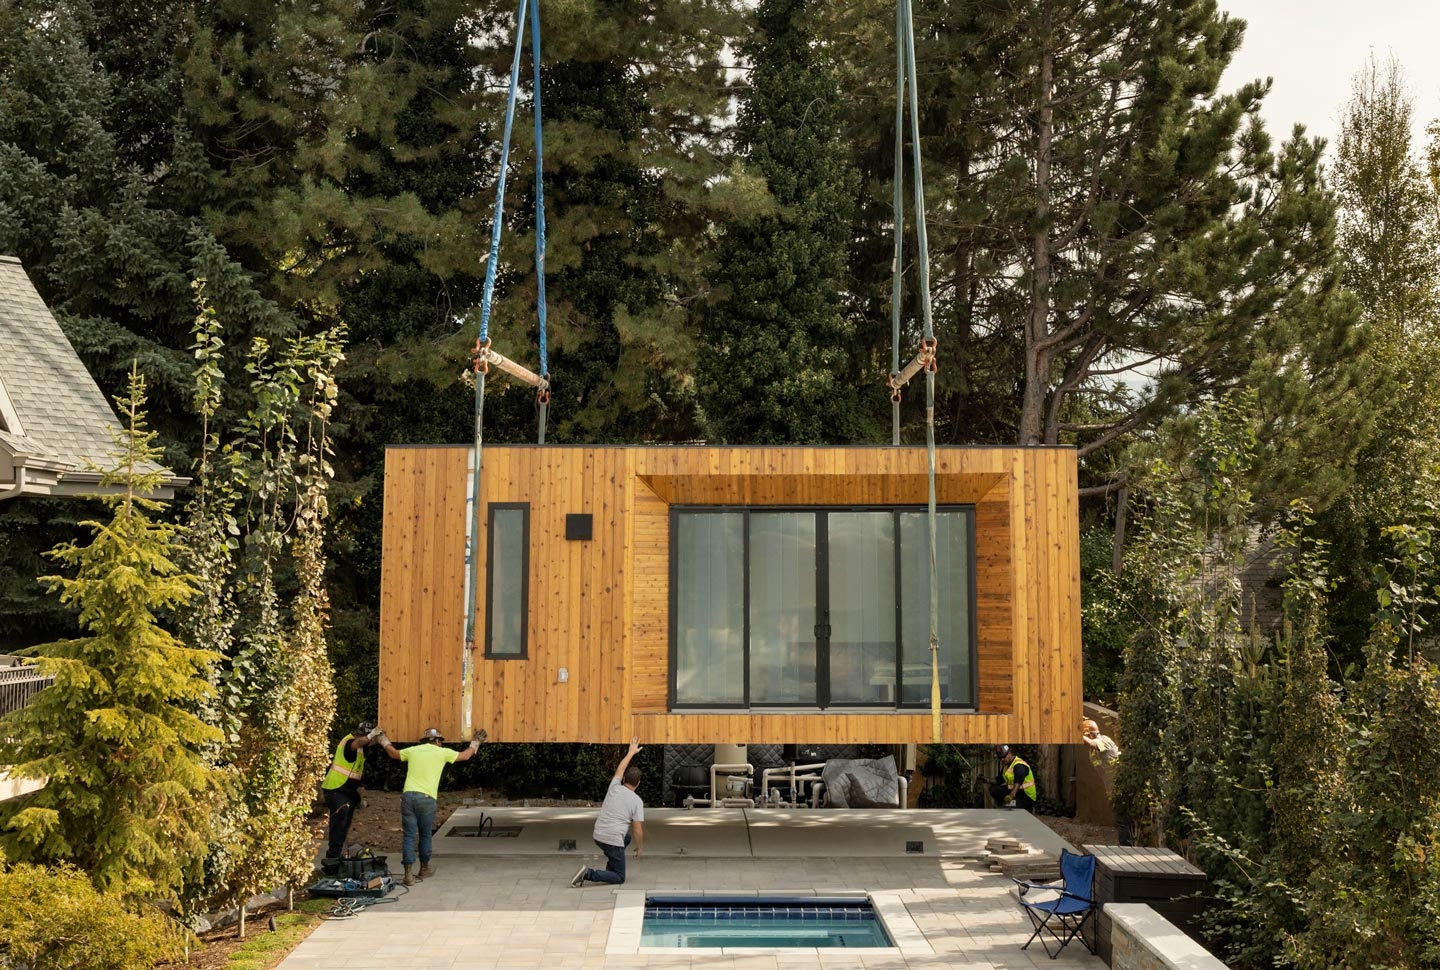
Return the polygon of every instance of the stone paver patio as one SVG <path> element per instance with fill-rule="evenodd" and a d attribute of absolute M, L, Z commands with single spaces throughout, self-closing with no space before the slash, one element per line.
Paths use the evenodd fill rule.
<path fill-rule="evenodd" d="M 692 968 L 710 970 L 826 970 L 830 968 L 988 970 L 1030 970 L 1035 967 L 1102 968 L 1104 964 L 1075 942 L 1054 961 L 1037 944 L 1022 952 L 1031 927 L 1012 896 L 1010 881 L 959 857 L 980 851 L 988 838 L 1012 837 L 1055 853 L 1066 844 L 1027 813 L 1004 811 L 807 811 L 768 809 L 647 810 L 645 858 L 631 861 L 625 885 L 568 887 L 579 865 L 604 865 L 589 836 L 595 809 L 484 809 L 498 827 L 521 826 L 518 838 L 447 837 L 449 829 L 476 825 L 482 808 L 459 810 L 435 838 L 435 876 L 350 920 L 332 920 L 322 925 L 281 964 L 282 970 L 490 970 L 542 968 Z M 611 932 L 614 921 L 630 919 L 643 892 L 818 894 L 864 891 L 898 899 L 925 940 L 889 954 L 847 953 L 844 949 L 775 951 L 763 954 L 711 950 L 653 951 L 617 948 Z M 559 849 L 561 839 L 574 839 L 579 852 Z M 907 853 L 905 842 L 922 842 L 921 854 Z M 389 859 L 398 873 L 398 856 Z"/>

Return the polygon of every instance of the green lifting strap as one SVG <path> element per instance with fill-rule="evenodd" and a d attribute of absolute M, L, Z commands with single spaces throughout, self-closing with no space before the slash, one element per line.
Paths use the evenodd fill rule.
<path fill-rule="evenodd" d="M 917 371 L 924 369 L 926 390 L 927 504 L 929 579 L 929 643 L 931 662 L 932 741 L 939 744 L 942 738 L 942 703 L 939 668 L 936 484 L 936 451 L 934 425 L 934 391 L 937 366 L 937 342 L 934 335 L 928 264 L 928 240 L 925 215 L 923 171 L 919 124 L 913 15 L 910 0 L 898 0 L 896 26 L 897 58 L 897 91 L 893 199 L 895 241 L 892 268 L 892 370 L 889 378 L 892 406 L 892 445 L 900 446 L 900 405 L 902 388 Z M 904 136 L 907 87 L 910 119 L 915 217 L 918 247 L 917 261 L 923 331 L 920 351 L 910 365 L 902 370 L 900 360 L 904 217 Z"/>

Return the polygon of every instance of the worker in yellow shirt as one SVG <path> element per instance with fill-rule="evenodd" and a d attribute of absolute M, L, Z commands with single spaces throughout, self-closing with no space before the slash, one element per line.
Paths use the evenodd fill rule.
<path fill-rule="evenodd" d="M 407 770 L 401 798 L 403 886 L 412 886 L 416 880 L 431 877 L 435 871 L 430 864 L 433 833 L 440 779 L 446 765 L 467 760 L 473 756 L 487 736 L 483 729 L 476 731 L 467 747 L 460 751 L 444 747 L 444 738 L 438 729 L 432 727 L 425 731 L 419 743 L 402 749 L 395 748 L 383 731 L 378 734 L 377 739 L 388 756 L 407 763 Z M 419 866 L 418 874 L 413 870 L 418 858 Z"/>

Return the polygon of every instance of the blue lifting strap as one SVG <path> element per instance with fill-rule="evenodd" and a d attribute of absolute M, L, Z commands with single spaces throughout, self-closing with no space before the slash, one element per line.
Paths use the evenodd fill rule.
<path fill-rule="evenodd" d="M 479 536 L 483 458 L 483 411 L 486 379 L 491 362 L 537 387 L 538 413 L 538 443 L 543 444 L 548 415 L 549 387 L 546 323 L 545 258 L 546 241 L 543 184 L 543 151 L 541 85 L 540 17 L 538 0 L 520 0 L 517 14 L 515 45 L 510 75 L 489 253 L 482 296 L 480 329 L 475 348 L 474 445 L 467 510 L 465 625 L 462 665 L 462 732 L 468 737 L 472 726 L 473 685 L 479 557 Z M 489 329 L 503 224 L 504 203 L 526 21 L 527 8 L 532 38 L 536 206 L 536 253 L 539 372 L 537 376 L 490 349 Z"/>

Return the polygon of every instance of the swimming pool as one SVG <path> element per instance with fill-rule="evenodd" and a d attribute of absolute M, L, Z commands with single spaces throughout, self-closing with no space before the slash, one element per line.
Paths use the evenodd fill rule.
<path fill-rule="evenodd" d="M 894 946 L 867 897 L 778 897 L 656 896 L 646 898 L 640 945 L 644 947 L 715 948 L 888 948 Z"/>

